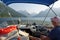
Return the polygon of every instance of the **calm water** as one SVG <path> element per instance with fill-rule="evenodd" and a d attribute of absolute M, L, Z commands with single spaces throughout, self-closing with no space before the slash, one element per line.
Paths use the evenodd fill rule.
<path fill-rule="evenodd" d="M 30 17 L 24 18 L 26 17 L 21 17 L 21 20 L 42 20 L 43 22 L 44 18 L 46 22 L 47 21 L 52 21 L 50 20 L 51 18 L 52 17 L 47 17 L 46 20 L 45 17 Z"/>
<path fill-rule="evenodd" d="M 45 22 L 45 23 L 49 23 L 51 18 L 52 17 L 47 17 L 46 20 L 45 17 L 22 17 L 18 18 L 12 18 L 12 19 L 16 20 L 15 19 L 18 20 L 20 19 L 22 21 L 20 22 L 26 24 L 27 22 L 32 24 L 32 23 L 36 22 L 38 24 L 42 24 L 43 21 L 45 18 Z M 0 23 L 5 21 L 6 20 L 11 20 L 12 22 L 11 18 L 4 18 L 0 18 Z M 14 21 L 16 22 L 18 21 Z M 10 23 L 10 22 L 9 21 L 9 23 Z"/>
<path fill-rule="evenodd" d="M 44 24 L 50 24 L 51 23 L 51 19 L 50 21 L 51 17 L 47 17 L 46 20 L 45 17 L 28 17 L 26 18 L 22 17 L 21 20 L 22 23 L 27 24 L 27 23 L 31 24 L 35 22 L 35 23 L 39 25 L 43 23 L 43 20 L 44 22 Z M 45 19 L 45 22 L 44 20 Z"/>

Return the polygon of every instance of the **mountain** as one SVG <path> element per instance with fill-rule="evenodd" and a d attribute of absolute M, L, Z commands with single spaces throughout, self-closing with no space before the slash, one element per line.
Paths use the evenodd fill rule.
<path fill-rule="evenodd" d="M 47 9 L 44 11 L 38 12 L 40 13 L 34 16 L 35 17 L 47 17 L 45 16 L 48 15 L 46 16 L 48 17 L 52 17 L 56 16 L 52 11 L 51 9 L 49 13 L 47 12 L 50 10 L 48 9 Z M 53 8 L 53 10 L 59 17 L 60 15 L 60 8 Z M 47 15 L 47 14 L 47 13 L 49 14 Z"/>
<path fill-rule="evenodd" d="M 22 13 L 19 13 L 13 9 L 9 7 L 2 2 L 0 2 L 0 17 L 28 17 L 24 15 Z M 9 14 L 9 13 L 11 13 Z M 10 15 L 10 14 L 12 14 Z"/>
<path fill-rule="evenodd" d="M 30 14 L 25 10 L 23 11 L 22 10 L 18 11 L 18 12 L 28 17 L 30 17 Z"/>
<path fill-rule="evenodd" d="M 38 14 L 35 13 L 30 14 L 31 17 L 33 17 Z"/>

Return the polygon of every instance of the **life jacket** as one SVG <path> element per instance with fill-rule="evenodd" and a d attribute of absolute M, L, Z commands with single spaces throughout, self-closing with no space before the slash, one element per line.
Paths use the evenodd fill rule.
<path fill-rule="evenodd" d="M 5 28 L 0 28 L 0 36 L 2 35 L 9 34 L 7 33 L 14 31 L 12 30 L 17 30 L 16 26 L 17 27 L 16 25 L 10 25 Z"/>

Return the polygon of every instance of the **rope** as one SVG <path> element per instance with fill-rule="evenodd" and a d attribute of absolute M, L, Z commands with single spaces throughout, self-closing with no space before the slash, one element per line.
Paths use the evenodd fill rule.
<path fill-rule="evenodd" d="M 9 14 L 11 18 L 13 23 L 15 24 L 14 20 L 12 18 L 11 13 L 7 13 Z M 17 26 L 17 32 L 20 36 L 19 32 L 19 28 Z"/>
<path fill-rule="evenodd" d="M 14 20 L 12 18 L 11 12 L 10 14 L 8 10 L 8 13 L 11 18 L 13 23 L 15 24 Z M 17 32 L 20 37 L 19 31 L 19 28 L 17 26 Z"/>
<path fill-rule="evenodd" d="M 42 23 L 42 25 L 43 25 L 48 15 L 48 14 L 53 7 L 54 3 L 51 8 L 49 7 L 50 8 L 45 17 Z M 56 15 L 55 11 L 54 14 Z"/>
<path fill-rule="evenodd" d="M 13 24 L 15 24 L 14 20 L 12 18 L 11 12 L 10 14 L 8 10 L 8 13 L 12 20 Z"/>

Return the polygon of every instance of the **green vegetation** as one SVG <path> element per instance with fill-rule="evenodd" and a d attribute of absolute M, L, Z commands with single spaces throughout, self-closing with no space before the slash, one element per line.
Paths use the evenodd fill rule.
<path fill-rule="evenodd" d="M 28 17 L 26 16 L 21 13 L 16 12 L 16 11 L 11 8 L 7 6 L 3 3 L 0 2 L 0 17 L 10 17 L 9 13 L 10 13 L 12 17 Z"/>

